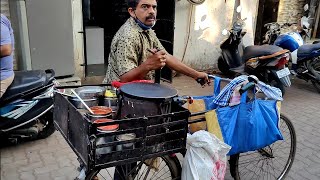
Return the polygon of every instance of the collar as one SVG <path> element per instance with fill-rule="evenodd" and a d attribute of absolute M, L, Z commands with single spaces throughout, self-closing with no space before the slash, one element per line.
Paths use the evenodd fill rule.
<path fill-rule="evenodd" d="M 148 32 L 149 34 L 150 31 L 154 31 L 152 29 L 144 30 L 139 26 L 133 17 L 130 17 L 129 20 L 130 23 L 133 28 L 137 30 L 141 33 L 142 32 Z"/>

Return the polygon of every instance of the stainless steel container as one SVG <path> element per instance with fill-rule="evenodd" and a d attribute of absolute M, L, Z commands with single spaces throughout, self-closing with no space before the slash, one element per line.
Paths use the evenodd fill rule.
<path fill-rule="evenodd" d="M 69 100 L 76 108 L 81 109 L 86 109 L 82 102 L 77 98 L 69 98 Z M 99 101 L 98 98 L 93 98 L 89 99 L 83 99 L 83 100 L 87 105 L 89 107 L 97 106 Z"/>
<path fill-rule="evenodd" d="M 118 107 L 118 98 L 116 97 L 105 97 L 104 100 L 104 106 L 110 107 L 114 112 L 117 111 Z"/>
<path fill-rule="evenodd" d="M 108 133 L 115 132 L 119 129 L 119 125 L 117 124 L 113 125 L 110 125 L 97 127 L 97 131 L 103 133 Z M 104 137 L 97 138 L 96 143 L 96 145 L 100 145 L 115 141 L 114 140 L 114 135 L 110 136 L 107 135 Z M 96 149 L 96 152 L 97 156 L 103 155 L 104 154 L 111 153 L 113 149 L 112 145 L 107 147 L 105 147 Z M 98 123 L 109 122 L 114 121 L 110 119 L 98 119 L 94 121 L 94 123 Z"/>
<path fill-rule="evenodd" d="M 92 113 L 86 113 L 86 115 L 90 120 L 91 121 L 96 121 L 94 120 L 105 118 L 112 119 L 112 113 L 100 115 L 90 114 Z"/>
<path fill-rule="evenodd" d="M 98 119 L 109 118 L 107 119 L 112 119 L 112 109 L 110 107 L 102 106 L 94 106 L 90 108 L 94 113 L 95 114 L 88 113 L 90 112 L 86 113 L 86 116 L 92 121 L 94 121 Z"/>
<path fill-rule="evenodd" d="M 105 89 L 104 87 L 94 86 L 85 86 L 77 88 L 76 87 L 75 91 L 81 98 L 86 99 L 90 99 L 94 97 L 104 96 L 103 95 L 103 91 L 104 93 Z"/>
<path fill-rule="evenodd" d="M 123 134 L 116 136 L 116 140 L 119 141 L 124 141 L 131 140 L 136 138 L 136 134 L 132 133 L 127 133 L 129 134 Z M 134 149 L 134 143 L 127 143 L 125 144 L 121 144 L 116 146 L 116 150 L 119 151 L 121 151 L 127 149 Z"/>

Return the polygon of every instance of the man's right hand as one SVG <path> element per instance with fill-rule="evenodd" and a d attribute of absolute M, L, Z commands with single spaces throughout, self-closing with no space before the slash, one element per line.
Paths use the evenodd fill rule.
<path fill-rule="evenodd" d="M 159 51 L 156 49 L 151 49 L 151 50 L 153 53 L 150 52 L 150 54 L 147 58 L 147 60 L 143 62 L 143 64 L 149 71 L 159 69 L 165 66 L 166 64 L 166 52 L 165 50 L 161 50 Z"/>

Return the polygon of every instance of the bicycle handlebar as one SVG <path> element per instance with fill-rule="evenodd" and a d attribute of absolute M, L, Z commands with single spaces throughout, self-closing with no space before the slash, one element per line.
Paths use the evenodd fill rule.
<path fill-rule="evenodd" d="M 204 81 L 206 80 L 202 78 L 199 78 L 195 80 L 201 85 L 203 85 L 207 82 Z M 232 80 L 233 79 L 223 78 L 220 77 L 220 78 L 222 81 L 231 82 Z M 208 78 L 210 79 L 214 79 L 217 77 L 213 75 L 208 75 Z"/>

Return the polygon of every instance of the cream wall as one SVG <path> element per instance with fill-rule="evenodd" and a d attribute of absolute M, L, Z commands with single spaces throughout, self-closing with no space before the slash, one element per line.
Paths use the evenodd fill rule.
<path fill-rule="evenodd" d="M 84 77 L 84 66 L 81 66 L 81 64 L 84 64 L 84 46 L 83 33 L 78 33 L 83 31 L 82 9 L 82 7 L 81 0 L 72 0 L 72 4 L 73 32 L 74 52 L 75 73 L 75 76 L 82 78 Z"/>
<path fill-rule="evenodd" d="M 176 1 L 175 27 L 174 48 L 174 55 L 190 66 L 197 69 L 204 70 L 214 68 L 220 55 L 220 42 L 226 37 L 221 34 L 223 29 L 231 27 L 232 23 L 233 14 L 235 6 L 234 1 L 227 0 L 226 2 L 223 0 L 207 0 L 202 4 L 197 6 L 193 6 L 185 0 Z M 244 42 L 247 46 L 253 44 L 254 31 L 258 5 L 258 0 L 247 0 L 245 1 L 241 1 L 242 11 L 241 13 L 243 18 L 247 17 L 245 29 L 249 32 L 244 36 Z M 190 14 L 191 15 L 190 34 L 188 39 L 189 23 Z"/>
<path fill-rule="evenodd" d="M 217 60 L 220 55 L 220 43 L 225 37 L 221 33 L 224 28 L 231 28 L 234 8 L 234 1 L 226 0 L 226 4 L 224 0 L 207 0 L 201 5 L 193 6 L 185 0 L 177 0 L 176 3 L 175 26 L 174 49 L 174 55 L 192 67 L 201 70 L 207 70 L 216 67 Z M 84 63 L 84 53 L 83 34 L 77 33 L 82 30 L 83 32 L 81 0 L 73 0 L 73 18 L 74 40 L 74 52 L 75 60 L 76 76 L 83 78 L 84 74 L 84 68 L 80 65 Z M 247 0 L 245 1 L 241 1 L 242 10 L 241 14 L 243 18 L 247 17 L 245 29 L 246 29 L 247 33 L 244 38 L 245 45 L 253 45 L 254 30 L 256 22 L 258 4 L 258 0 Z M 189 41 L 188 39 L 189 23 L 189 16 L 192 12 Z"/>
<path fill-rule="evenodd" d="M 280 24 L 287 23 L 297 23 L 298 21 L 302 16 L 303 15 L 298 13 L 303 13 L 303 7 L 306 3 L 306 0 L 280 0 L 278 14 L 278 20 L 277 20 Z"/>

